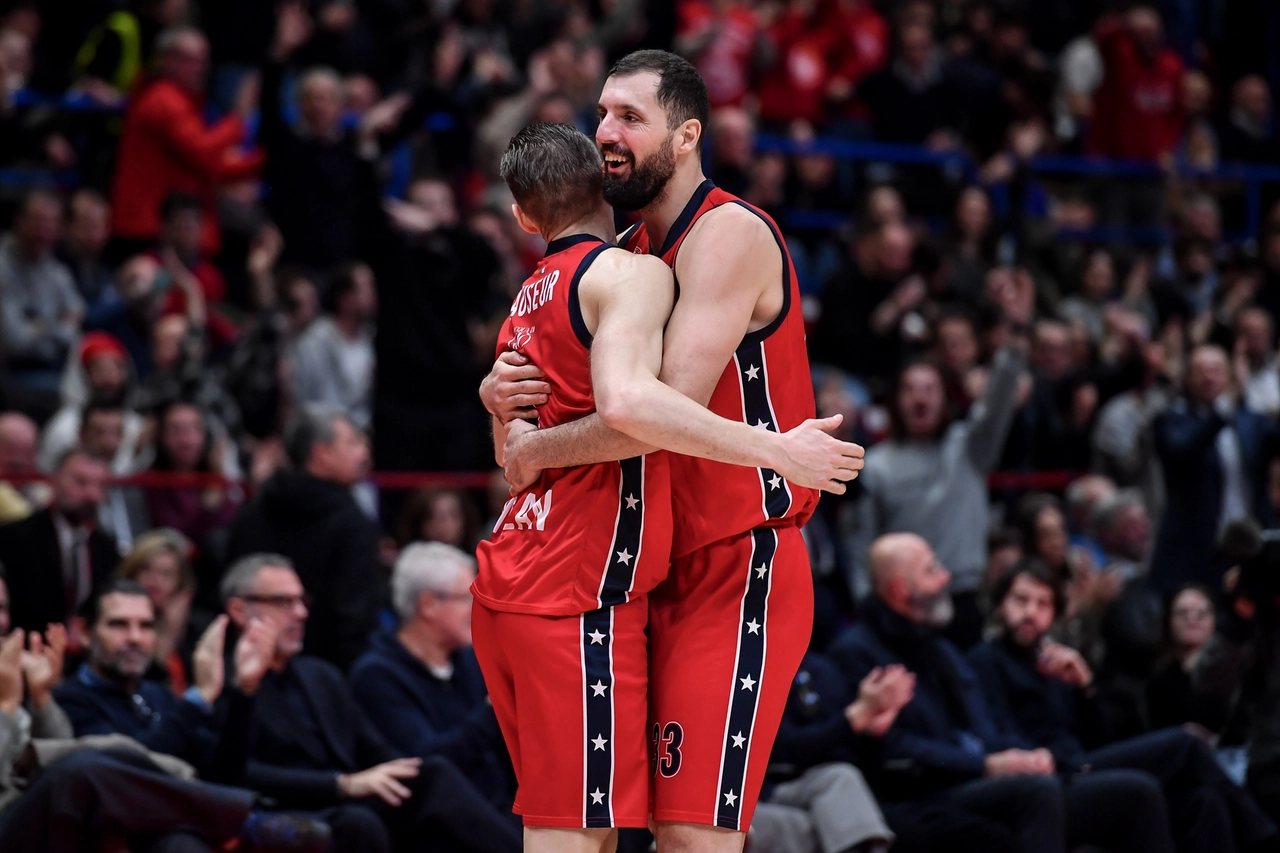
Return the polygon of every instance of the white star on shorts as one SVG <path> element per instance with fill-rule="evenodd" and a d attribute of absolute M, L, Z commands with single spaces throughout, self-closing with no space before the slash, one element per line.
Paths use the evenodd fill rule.
<path fill-rule="evenodd" d="M 732 789 L 730 791 L 724 794 L 725 800 L 725 805 L 731 807 L 736 807 L 736 801 L 738 798 Z"/>
<path fill-rule="evenodd" d="M 604 751 L 608 741 L 598 734 L 597 737 L 591 740 L 594 748 L 593 751 Z"/>
<path fill-rule="evenodd" d="M 743 748 L 746 738 L 739 732 L 732 736 L 733 746 L 736 748 Z"/>
<path fill-rule="evenodd" d="M 606 635 L 598 631 L 598 629 L 587 635 L 590 639 L 592 644 L 601 644 Z"/>
<path fill-rule="evenodd" d="M 595 684 L 590 686 L 593 691 L 593 696 L 597 697 L 605 695 L 607 687 L 600 679 Z"/>
<path fill-rule="evenodd" d="M 751 365 L 745 373 L 749 381 L 752 380 L 757 379 L 758 377 L 759 368 L 755 365 Z"/>
<path fill-rule="evenodd" d="M 592 800 L 592 804 L 602 804 L 605 794 L 599 790 L 598 785 L 596 790 L 590 794 Z"/>
<path fill-rule="evenodd" d="M 754 618 L 746 624 L 748 628 L 750 634 L 758 634 L 759 632 L 760 625 Z"/>
<path fill-rule="evenodd" d="M 757 683 L 750 674 L 747 677 L 739 679 L 742 684 L 742 688 L 749 691 L 753 690 L 754 685 Z"/>

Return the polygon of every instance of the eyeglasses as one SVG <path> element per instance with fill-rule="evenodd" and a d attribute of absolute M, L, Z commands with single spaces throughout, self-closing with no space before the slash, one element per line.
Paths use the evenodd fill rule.
<path fill-rule="evenodd" d="M 300 595 L 242 595 L 244 601 L 285 609 L 292 609 L 300 604 L 310 610 L 312 599 L 309 594 L 304 593 Z"/>
<path fill-rule="evenodd" d="M 1178 608 L 1174 610 L 1172 615 L 1176 618 L 1184 620 L 1203 619 L 1210 617 L 1213 613 L 1212 609 L 1203 607 L 1199 608 Z"/>

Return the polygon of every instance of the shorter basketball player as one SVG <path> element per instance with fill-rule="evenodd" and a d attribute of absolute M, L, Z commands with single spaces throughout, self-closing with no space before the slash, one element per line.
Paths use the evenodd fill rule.
<path fill-rule="evenodd" d="M 622 460 L 542 472 L 532 486 L 507 501 L 490 540 L 479 545 L 473 624 L 474 644 L 519 781 L 515 810 L 524 818 L 527 851 L 600 851 L 616 827 L 646 827 L 650 815 L 647 721 L 647 593 L 666 576 L 671 544 L 671 487 L 667 454 L 658 452 Z M 802 486 L 840 491 L 862 466 L 862 449 L 826 435 L 840 419 L 810 420 L 783 434 L 725 420 L 656 380 L 662 360 L 662 333 L 676 297 L 672 273 L 661 260 L 615 248 L 612 213 L 602 198 L 602 162 L 593 141 L 566 125 L 535 124 L 517 134 L 503 157 L 501 171 L 517 202 L 512 208 L 521 227 L 548 240 L 547 256 L 518 293 L 499 338 L 499 351 L 518 351 L 541 367 L 555 392 L 537 411 L 542 427 L 568 423 L 604 409 L 611 420 L 642 422 L 645 440 L 677 452 L 753 467 L 767 466 Z M 494 419 L 495 447 L 499 463 L 509 426 Z"/>

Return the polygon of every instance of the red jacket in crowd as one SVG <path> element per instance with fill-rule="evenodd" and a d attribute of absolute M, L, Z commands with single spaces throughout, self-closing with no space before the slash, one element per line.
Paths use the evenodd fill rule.
<path fill-rule="evenodd" d="M 220 184 L 256 177 L 262 164 L 261 152 L 244 153 L 238 148 L 246 133 L 242 121 L 231 115 L 209 126 L 203 118 L 204 100 L 167 79 L 148 81 L 137 91 L 126 114 L 117 157 L 112 206 L 113 232 L 118 236 L 131 239 L 155 240 L 161 232 L 161 204 L 170 191 L 181 190 L 204 200 L 206 207 L 201 249 L 209 256 L 216 255 L 220 244 L 215 194 Z"/>
<path fill-rule="evenodd" d="M 1175 51 L 1168 47 L 1162 48 L 1151 60 L 1143 55 L 1122 19 L 1107 19 L 1100 24 L 1094 33 L 1105 63 L 1105 79 L 1095 96 L 1095 106 L 1086 141 L 1086 153 L 1098 156 L 1137 160 L 1154 161 L 1175 149 L 1182 135 L 1185 121 L 1182 99 L 1183 63 Z"/>

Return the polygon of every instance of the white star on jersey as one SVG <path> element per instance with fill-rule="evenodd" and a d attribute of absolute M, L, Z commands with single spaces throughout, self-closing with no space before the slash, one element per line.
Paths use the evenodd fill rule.
<path fill-rule="evenodd" d="M 761 566 L 756 568 L 758 578 L 763 579 L 768 569 L 767 564 Z"/>
<path fill-rule="evenodd" d="M 751 365 L 748 370 L 745 371 L 745 375 L 748 377 L 748 381 L 757 379 L 758 377 L 759 368 L 755 365 Z"/>
<path fill-rule="evenodd" d="M 603 640 L 606 636 L 597 629 L 587 635 L 590 639 L 592 644 L 602 644 Z"/>
<path fill-rule="evenodd" d="M 596 683 L 590 686 L 593 691 L 593 697 L 604 696 L 607 689 L 607 686 L 600 679 Z"/>
<path fill-rule="evenodd" d="M 749 630 L 749 634 L 758 634 L 759 632 L 760 625 L 754 618 L 746 624 Z"/>
<path fill-rule="evenodd" d="M 597 737 L 591 740 L 595 751 L 604 751 L 608 741 L 598 734 Z"/>
<path fill-rule="evenodd" d="M 766 422 L 759 418 L 754 426 L 761 429 L 768 429 L 771 423 Z"/>
<path fill-rule="evenodd" d="M 734 747 L 739 749 L 744 748 L 745 738 L 740 731 L 731 737 Z"/>
<path fill-rule="evenodd" d="M 731 807 L 736 807 L 736 801 L 738 798 L 732 789 L 730 791 L 724 794 L 725 800 L 725 805 Z"/>
<path fill-rule="evenodd" d="M 739 679 L 742 685 L 742 689 L 750 691 L 753 690 L 754 685 L 757 683 L 750 674 L 747 677 Z"/>
<path fill-rule="evenodd" d="M 625 565 L 629 565 L 633 555 L 630 554 L 626 548 L 616 554 L 619 562 Z"/>
<path fill-rule="evenodd" d="M 590 794 L 592 800 L 592 804 L 602 804 L 605 795 L 597 786 L 596 790 Z"/>
<path fill-rule="evenodd" d="M 781 477 L 775 472 L 773 476 L 768 482 L 771 488 L 776 490 L 780 486 L 781 482 Z"/>
<path fill-rule="evenodd" d="M 627 510 L 634 510 L 639 502 L 639 499 L 635 498 L 633 494 L 629 494 L 625 499 Z"/>

